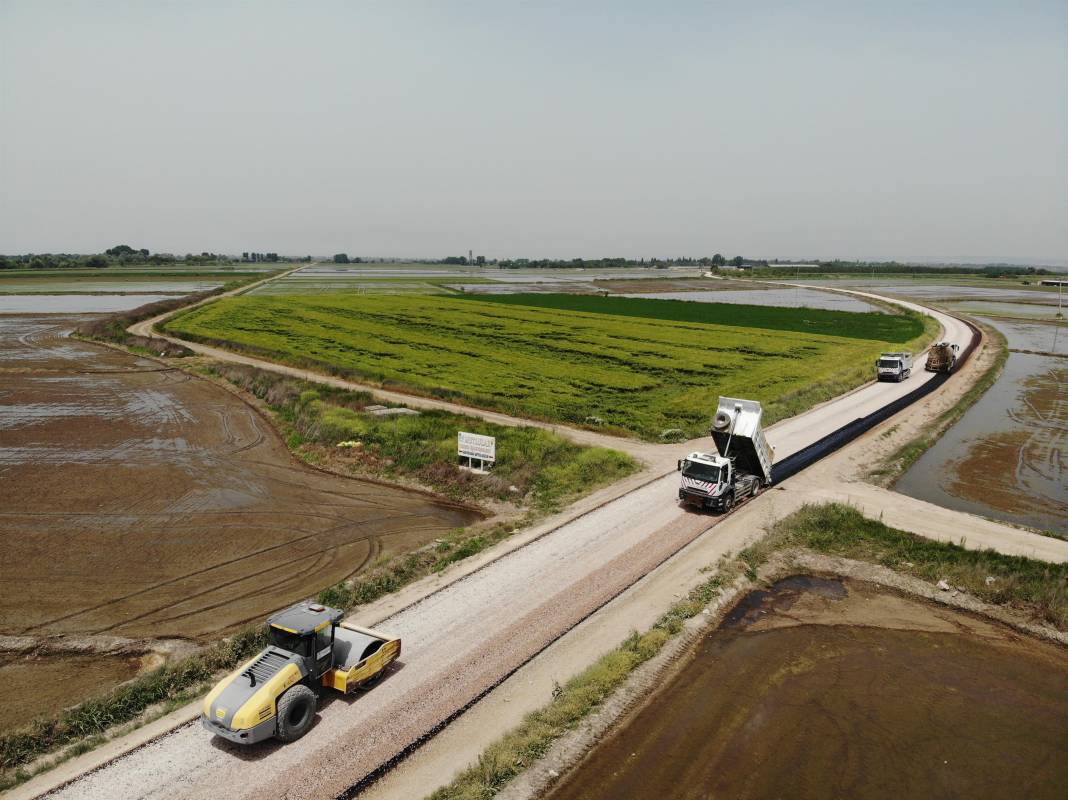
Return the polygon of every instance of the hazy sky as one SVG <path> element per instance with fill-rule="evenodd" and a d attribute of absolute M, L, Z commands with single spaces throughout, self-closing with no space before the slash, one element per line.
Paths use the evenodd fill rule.
<path fill-rule="evenodd" d="M 164 252 L 262 250 L 293 254 L 435 256 L 474 252 L 493 257 L 744 255 L 770 257 L 1068 260 L 1068 2 L 742 2 L 708 3 L 312 2 L 0 2 L 0 252 L 95 252 L 120 242 Z"/>

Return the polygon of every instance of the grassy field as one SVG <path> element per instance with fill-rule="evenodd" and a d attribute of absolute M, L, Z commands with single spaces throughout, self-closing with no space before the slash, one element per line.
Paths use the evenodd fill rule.
<path fill-rule="evenodd" d="M 344 295 L 227 298 L 176 316 L 166 327 L 177 335 L 323 371 L 523 416 L 590 426 L 652 439 L 669 438 L 674 430 L 692 436 L 703 432 L 719 394 L 749 397 L 764 402 L 767 422 L 784 418 L 870 379 L 873 361 L 881 350 L 900 348 L 924 335 L 924 323 L 919 317 L 616 298 L 605 299 L 605 307 L 628 314 L 568 310 L 567 305 L 597 299 L 567 296 L 529 298 L 529 302 L 561 304 L 560 309 L 453 297 Z M 674 319 L 683 314 L 699 314 L 716 323 Z"/>

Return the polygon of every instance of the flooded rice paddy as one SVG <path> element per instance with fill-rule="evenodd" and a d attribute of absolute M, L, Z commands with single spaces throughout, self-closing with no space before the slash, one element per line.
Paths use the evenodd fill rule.
<path fill-rule="evenodd" d="M 0 316 L 0 534 L 6 566 L 0 586 L 0 635 L 39 637 L 109 636 L 209 640 L 356 573 L 379 558 L 416 547 L 477 518 L 475 511 L 396 488 L 319 473 L 296 462 L 264 418 L 229 392 L 158 363 L 66 338 L 82 316 Z M 0 707 L 18 702 L 18 680 L 3 677 L 25 666 L 11 661 L 0 665 Z M 43 697 L 40 712 L 52 711 Z M 115 675 L 126 674 L 116 662 Z"/>
<path fill-rule="evenodd" d="M 718 629 L 700 640 L 675 676 L 599 745 L 547 796 L 553 800 L 597 799 L 660 800 L 723 798 L 1063 797 L 1068 780 L 1068 759 L 1063 758 L 1068 719 L 1068 653 L 1061 647 L 1025 637 L 998 624 L 864 583 L 797 576 L 746 597 Z"/>
<path fill-rule="evenodd" d="M 224 283 L 223 279 L 177 280 L 65 280 L 58 278 L 43 280 L 23 280 L 19 281 L 5 280 L 0 274 L 0 293 L 7 294 L 154 294 L 184 295 L 216 288 Z"/>
<path fill-rule="evenodd" d="M 1068 326 L 989 319 L 985 321 L 1003 333 L 1011 349 L 1058 353 L 1061 357 L 1011 351 L 1002 374 L 993 386 L 896 482 L 895 490 L 940 505 L 1068 536 L 1068 360 L 1062 356 L 1068 351 Z"/>
<path fill-rule="evenodd" d="M 860 299 L 846 295 L 814 289 L 791 289 L 769 288 L 767 289 L 744 290 L 732 289 L 719 291 L 632 293 L 623 296 L 650 299 L 681 300 L 698 302 L 743 304 L 788 307 L 802 307 L 855 312 L 882 312 L 881 308 Z"/>
<path fill-rule="evenodd" d="M 72 294 L 64 295 L 0 294 L 0 314 L 63 314 L 112 312 L 128 310 L 150 303 L 166 299 L 170 299 L 171 295 L 156 294 L 102 295 Z"/>

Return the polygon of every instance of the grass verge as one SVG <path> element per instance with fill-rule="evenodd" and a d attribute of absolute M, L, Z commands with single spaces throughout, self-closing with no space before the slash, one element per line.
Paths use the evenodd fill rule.
<path fill-rule="evenodd" d="M 344 474 L 412 483 L 461 502 L 500 501 L 546 513 L 555 512 L 574 499 L 635 472 L 640 465 L 625 453 L 601 447 L 579 445 L 542 428 L 498 425 L 473 417 L 435 409 L 394 416 L 379 416 L 368 412 L 369 407 L 382 408 L 370 393 L 346 390 L 302 381 L 244 365 L 213 364 L 204 370 L 255 396 L 265 404 L 291 451 L 315 466 L 328 466 Z M 476 475 L 457 466 L 457 435 L 460 430 L 496 437 L 497 462 L 490 475 Z"/>
<path fill-rule="evenodd" d="M 552 702 L 525 717 L 521 724 L 485 749 L 476 762 L 429 796 L 431 800 L 487 800 L 548 751 L 556 739 L 576 727 L 579 722 L 598 707 L 641 665 L 658 653 L 665 643 L 682 629 L 683 621 L 701 612 L 740 572 L 755 581 L 758 568 L 779 549 L 804 548 L 823 554 L 871 562 L 928 581 L 944 580 L 989 603 L 1010 607 L 1048 622 L 1061 630 L 1068 630 L 1068 565 L 1052 564 L 986 551 L 967 550 L 957 545 L 932 541 L 867 518 L 851 506 L 833 503 L 805 506 L 771 526 L 767 536 L 732 560 L 719 563 L 717 572 L 676 603 L 645 634 L 634 633 L 617 648 L 556 690 Z"/>

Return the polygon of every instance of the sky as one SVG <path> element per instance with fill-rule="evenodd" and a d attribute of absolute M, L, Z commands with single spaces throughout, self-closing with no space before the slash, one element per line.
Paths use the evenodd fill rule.
<path fill-rule="evenodd" d="M 1068 2 L 603 2 L 139 2 L 0 1 L 0 252 L 98 252 L 119 242 L 169 253 L 271 251 L 287 254 L 436 257 L 474 252 L 492 258 L 731 256 L 1068 263 Z"/>

